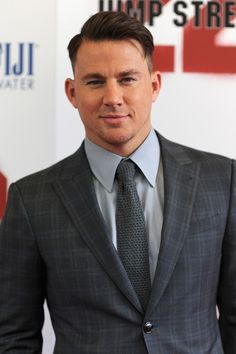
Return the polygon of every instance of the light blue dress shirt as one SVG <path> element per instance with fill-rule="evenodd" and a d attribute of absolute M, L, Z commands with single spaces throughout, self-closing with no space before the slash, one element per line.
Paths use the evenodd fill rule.
<path fill-rule="evenodd" d="M 149 257 L 151 281 L 153 281 L 155 273 L 160 246 L 161 238 L 161 232 L 163 221 L 164 199 L 163 172 L 160 156 L 160 148 L 157 136 L 153 128 L 145 140 L 128 158 L 132 160 L 139 168 L 142 173 L 136 168 L 135 179 L 138 194 L 144 211 L 149 247 Z M 94 178 L 94 183 L 97 200 L 115 248 L 117 248 L 116 225 L 115 215 L 116 208 L 117 183 L 115 176 L 117 166 L 124 157 L 120 156 L 108 151 L 93 143 L 87 137 L 85 140 L 85 150 Z"/>

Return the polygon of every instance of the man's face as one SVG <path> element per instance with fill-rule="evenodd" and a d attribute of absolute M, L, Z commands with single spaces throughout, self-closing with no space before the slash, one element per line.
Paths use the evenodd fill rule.
<path fill-rule="evenodd" d="M 133 152 L 144 140 L 148 134 L 151 127 L 150 114 L 152 102 L 155 101 L 160 88 L 160 73 L 149 73 L 146 57 L 145 59 L 142 48 L 138 42 L 134 40 L 128 40 L 112 41 L 104 40 L 102 41 L 84 41 L 78 51 L 74 71 L 74 80 L 67 79 L 65 86 L 67 95 L 70 101 L 79 112 L 84 125 L 87 137 L 96 144 L 108 150 L 123 156 L 127 156 Z"/>

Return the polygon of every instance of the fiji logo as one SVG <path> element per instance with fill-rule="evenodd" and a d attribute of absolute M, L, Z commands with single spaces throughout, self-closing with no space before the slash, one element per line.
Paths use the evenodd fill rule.
<path fill-rule="evenodd" d="M 17 89 L 24 90 L 34 89 L 34 78 L 35 70 L 34 66 L 35 60 L 35 50 L 38 46 L 34 43 L 0 43 L 0 89 L 17 90 Z"/>

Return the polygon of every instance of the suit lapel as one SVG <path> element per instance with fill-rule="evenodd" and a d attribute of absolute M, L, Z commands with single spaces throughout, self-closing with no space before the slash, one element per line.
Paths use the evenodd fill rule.
<path fill-rule="evenodd" d="M 73 166 L 76 166 L 76 170 L 72 176 L 65 178 L 60 178 L 54 183 L 54 187 L 57 193 L 78 231 L 80 235 L 84 240 L 97 259 L 113 281 L 134 306 L 143 314 L 143 311 L 137 296 L 130 282 L 116 250 L 112 242 L 108 236 L 105 223 L 99 208 L 93 184 L 92 175 L 84 150 L 83 145 L 75 155 L 76 161 Z"/>
<path fill-rule="evenodd" d="M 173 272 L 183 245 L 190 221 L 195 196 L 197 188 L 200 166 L 199 164 L 193 164 L 181 146 L 172 143 L 159 136 L 164 172 L 164 187 L 165 199 L 163 225 L 162 229 L 161 244 L 156 271 L 150 301 L 147 310 L 147 316 L 149 316 L 157 305 L 168 283 Z"/>
<path fill-rule="evenodd" d="M 195 194 L 197 189 L 200 164 L 193 164 L 182 147 L 167 140 L 159 136 L 163 164 L 165 197 L 164 215 L 161 240 L 161 246 L 159 254 L 156 272 L 154 280 L 150 299 L 146 313 L 146 317 L 150 316 L 157 305 L 165 289 L 173 272 L 183 245 L 188 228 L 191 216 Z M 92 175 L 84 150 L 83 145 L 74 156 L 75 161 L 68 166 L 67 171 L 73 165 L 72 171 L 69 176 L 58 178 L 54 185 L 55 190 L 81 236 L 84 240 L 104 269 L 113 281 L 140 313 L 144 313 L 137 296 L 130 282 L 114 246 L 107 233 L 106 226 L 99 208 L 96 197 L 92 179 Z"/>

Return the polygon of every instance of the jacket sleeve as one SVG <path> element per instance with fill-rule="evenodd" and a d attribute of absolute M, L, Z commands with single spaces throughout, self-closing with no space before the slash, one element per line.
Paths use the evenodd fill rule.
<path fill-rule="evenodd" d="M 45 268 L 42 260 L 39 254 L 35 238 L 21 195 L 16 185 L 12 184 L 9 190 L 8 202 L 5 215 L 0 226 L 0 354 L 10 353 L 13 354 L 39 354 L 42 350 L 42 337 L 41 332 L 44 319 L 43 305 L 45 296 Z"/>
<path fill-rule="evenodd" d="M 219 285 L 218 299 L 219 319 L 219 323 L 223 346 L 225 354 L 236 354 L 236 161 L 232 161 L 231 193 L 230 191 L 230 203 L 228 217 L 228 221 L 225 235 L 222 250 L 222 254 L 221 273 Z"/>

